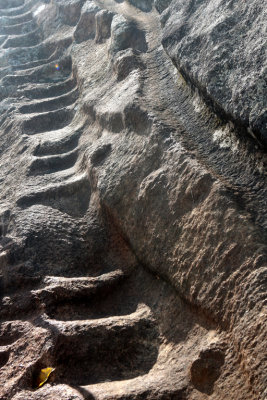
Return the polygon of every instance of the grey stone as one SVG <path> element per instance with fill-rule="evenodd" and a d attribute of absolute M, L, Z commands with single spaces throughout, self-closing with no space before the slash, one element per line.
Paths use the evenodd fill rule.
<path fill-rule="evenodd" d="M 164 29 L 163 44 L 167 52 L 186 80 L 198 88 L 207 101 L 226 117 L 251 130 L 263 144 L 267 144 L 266 89 L 266 54 L 267 48 L 266 41 L 262 38 L 266 37 L 266 12 L 264 3 L 260 0 L 247 3 L 236 1 L 221 0 L 217 2 L 207 0 L 197 1 L 175 0 L 170 4 L 169 17 Z"/>
<path fill-rule="evenodd" d="M 82 8 L 81 13 L 81 15 L 74 33 L 74 39 L 75 39 L 77 43 L 79 43 L 86 40 L 94 38 L 96 33 L 96 23 L 95 19 L 96 15 L 99 12 L 100 8 L 90 1 L 86 1 Z"/>
<path fill-rule="evenodd" d="M 116 74 L 117 74 L 118 80 L 122 80 L 126 78 L 130 73 L 131 72 L 137 69 L 142 69 L 145 67 L 138 56 L 131 48 L 128 49 L 119 51 L 114 59 L 114 62 L 113 67 Z"/>
<path fill-rule="evenodd" d="M 100 43 L 105 39 L 109 38 L 111 34 L 111 24 L 114 14 L 106 10 L 100 10 L 96 15 L 96 35 L 95 39 L 97 43 Z"/>
<path fill-rule="evenodd" d="M 61 0 L 57 0 L 56 3 L 58 7 L 58 14 L 59 16 L 65 24 L 69 25 L 74 26 L 76 25 L 80 17 L 80 16 L 82 5 L 84 1 L 82 0 L 73 0 L 66 2 Z"/>
<path fill-rule="evenodd" d="M 127 0 L 130 4 L 136 7 L 145 12 L 147 12 L 151 11 L 153 4 L 153 0 Z"/>
<path fill-rule="evenodd" d="M 155 6 L 158 12 L 161 13 L 169 6 L 172 0 L 155 0 Z"/>
<path fill-rule="evenodd" d="M 232 98 L 221 85 L 221 70 L 204 70 L 210 79 L 199 85 L 209 54 L 195 54 L 203 45 L 201 34 L 209 50 L 212 38 L 218 49 L 211 48 L 212 60 L 218 56 L 218 66 L 226 59 L 244 68 L 244 53 L 232 51 L 231 43 L 240 43 L 234 9 L 244 10 L 243 21 L 254 5 L 228 1 L 227 24 L 221 27 L 214 14 L 225 20 L 226 2 L 202 2 L 163 1 L 149 2 L 115 0 L 79 1 L 67 0 L 11 2 L 0 1 L 5 8 L 0 10 L 1 31 L 4 37 L 0 50 L 0 369 L 0 400 L 141 400 L 204 400 L 265 400 L 266 396 L 266 226 L 266 156 L 254 138 L 246 135 L 240 127 L 243 113 L 236 119 L 229 114 L 222 120 L 224 101 L 231 107 Z M 262 86 L 253 101 L 244 95 L 242 107 L 253 103 L 255 115 L 262 115 Z M 209 82 L 219 87 L 221 105 L 211 101 Z M 43 386 L 39 387 L 41 370 L 48 367 L 55 368 Z M 251 24 L 248 29 L 254 40 L 261 28 Z M 235 38 L 225 37 L 231 21 Z M 185 60 L 187 76 L 178 61 L 180 56 Z M 229 48 L 226 55 L 220 50 L 226 43 Z M 253 63 L 250 51 L 246 63 Z M 33 35 L 37 25 L 41 35 Z"/>
<path fill-rule="evenodd" d="M 111 41 L 110 50 L 111 54 L 115 54 L 119 51 L 124 50 L 128 48 L 142 52 L 145 52 L 147 49 L 147 45 L 144 31 L 140 30 L 134 22 L 127 20 L 121 15 L 117 15 L 112 19 L 111 30 Z"/>

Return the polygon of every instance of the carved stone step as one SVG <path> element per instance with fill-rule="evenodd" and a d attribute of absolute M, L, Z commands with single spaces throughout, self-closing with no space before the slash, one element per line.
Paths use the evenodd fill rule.
<path fill-rule="evenodd" d="M 8 7 L 5 6 L 3 9 L 0 5 L 0 15 L 7 16 L 19 16 L 31 11 L 36 4 L 36 0 L 22 1 L 24 0 L 13 0 L 13 2 L 9 2 L 9 0 L 4 0 L 2 4 L 8 5 Z"/>
<path fill-rule="evenodd" d="M 71 38 L 66 38 L 65 40 L 57 42 L 53 42 L 46 45 L 42 49 L 41 45 L 39 55 L 33 52 L 32 57 L 33 61 L 27 62 L 23 64 L 14 65 L 13 68 L 14 71 L 21 71 L 30 69 L 36 67 L 54 62 L 55 64 L 60 59 L 61 59 L 65 49 L 64 48 L 68 48 L 72 42 Z"/>
<path fill-rule="evenodd" d="M 41 101 L 37 101 L 30 103 L 24 105 L 20 107 L 18 111 L 21 113 L 25 114 L 34 113 L 41 113 L 58 109 L 71 105 L 76 102 L 76 101 L 78 97 L 79 93 L 77 88 L 76 88 L 70 92 L 54 98 Z"/>
<path fill-rule="evenodd" d="M 98 277 L 74 277 L 70 278 L 62 277 L 49 277 L 45 278 L 43 283 L 44 287 L 31 292 L 38 301 L 43 303 L 46 307 L 52 304 L 57 305 L 66 302 L 70 305 L 73 300 L 90 299 L 94 296 L 103 296 L 116 286 L 122 282 L 126 275 L 120 270 L 116 270 L 109 273 L 101 275 Z"/>
<path fill-rule="evenodd" d="M 75 78 L 72 76 L 62 82 L 51 84 L 35 84 L 33 87 L 25 89 L 19 89 L 19 92 L 30 99 L 42 99 L 52 97 L 60 96 L 71 91 L 75 88 L 77 83 Z"/>
<path fill-rule="evenodd" d="M 61 40 L 54 42 L 55 41 L 50 42 L 42 43 L 27 48 L 26 52 L 24 48 L 9 49 L 8 54 L 4 53 L 1 58 L 1 64 L 7 66 L 12 67 L 12 71 L 17 71 L 16 75 L 23 75 L 23 72 L 18 72 L 20 71 L 31 70 L 39 66 L 51 63 L 55 61 L 59 62 L 62 58 L 65 49 L 69 47 L 72 42 L 72 38 L 68 37 Z"/>
<path fill-rule="evenodd" d="M 64 80 L 69 76 L 72 71 L 72 62 L 70 57 L 65 57 L 58 61 L 60 68 L 58 71 L 55 67 L 55 63 L 51 62 L 45 65 L 32 68 L 28 70 L 25 70 L 15 75 L 9 75 L 5 76 L 2 80 L 2 85 L 22 85 L 32 83 L 56 83 Z"/>
<path fill-rule="evenodd" d="M 74 310 L 77 303 L 83 306 L 83 301 L 87 303 L 87 309 L 90 310 L 89 303 L 103 299 L 109 295 L 113 290 L 125 280 L 126 274 L 120 270 L 117 270 L 94 277 L 89 276 L 68 278 L 62 277 L 47 277 L 42 281 L 39 275 L 29 277 L 22 276 L 20 280 L 18 276 L 14 274 L 13 287 L 15 283 L 17 289 L 14 295 L 13 289 L 9 282 L 5 282 L 5 287 L 2 296 L 0 311 L 0 319 L 7 317 L 15 319 L 20 315 L 25 317 L 29 315 L 35 315 L 46 312 L 51 318 L 58 306 L 67 306 L 71 310 L 74 301 Z M 63 307 L 62 319 L 66 314 Z M 9 273 L 7 279 L 12 279 Z M 18 289 L 23 287 L 23 292 Z"/>
<path fill-rule="evenodd" d="M 39 28 L 29 33 L 28 33 L 20 35 L 11 36 L 6 40 L 2 46 L 4 49 L 21 47 L 25 48 L 26 47 L 31 47 L 37 45 L 41 40 L 41 36 Z"/>
<path fill-rule="evenodd" d="M 41 204 L 55 208 L 62 212 L 77 217 L 81 217 L 86 213 L 91 195 L 91 190 L 87 175 L 86 174 L 82 174 L 68 180 L 55 184 L 46 185 L 45 187 L 38 186 L 38 190 L 25 194 L 17 200 L 17 205 L 22 208 L 27 208 L 35 204 Z M 75 207 L 72 206 L 75 202 Z"/>
<path fill-rule="evenodd" d="M 25 0 L 1 0 L 0 3 L 0 14 L 2 10 L 11 9 L 18 7 L 24 6 Z"/>
<path fill-rule="evenodd" d="M 61 155 L 47 156 L 39 158 L 35 158 L 30 165 L 29 170 L 29 175 L 39 175 L 50 174 L 70 168 L 74 165 L 77 160 L 78 154 L 78 150 L 74 150 L 67 153 Z"/>
<path fill-rule="evenodd" d="M 165 366 L 164 371 L 156 371 L 131 379 L 120 380 L 83 386 L 79 388 L 79 391 L 83 397 L 84 400 L 110 400 L 108 399 L 117 400 L 141 400 L 145 399 L 166 400 L 188 400 L 187 390 L 187 382 L 175 375 L 175 371 L 172 371 L 171 367 Z M 169 384 L 172 380 L 173 384 Z M 56 400 L 60 399 L 56 397 Z M 34 398 L 30 400 L 36 400 Z"/>
<path fill-rule="evenodd" d="M 132 296 L 129 290 L 129 280 L 122 276 L 122 278 L 112 282 L 112 281 L 106 283 L 106 286 L 99 290 L 92 296 L 87 297 L 67 298 L 63 301 L 52 304 L 45 308 L 45 312 L 50 320 L 51 319 L 61 321 L 79 321 L 101 319 L 113 316 L 122 316 L 133 313 L 138 309 L 140 303 L 136 297 Z"/>
<path fill-rule="evenodd" d="M 73 107 L 66 108 L 60 109 L 56 111 L 50 111 L 45 113 L 39 114 L 27 114 L 26 118 L 23 122 L 23 129 L 24 133 L 28 135 L 32 135 L 44 132 L 60 129 L 68 125 L 72 120 L 74 115 L 74 111 Z"/>
<path fill-rule="evenodd" d="M 35 30 L 36 28 L 36 24 L 34 20 L 23 23 L 14 25 L 1 26 L 0 29 L 0 35 L 20 35 L 27 34 Z"/>
<path fill-rule="evenodd" d="M 157 361 L 158 349 L 157 331 L 152 320 L 149 308 L 143 305 L 135 312 L 126 316 L 117 316 L 90 321 L 76 321 L 66 322 L 51 320 L 44 321 L 44 325 L 50 328 L 57 336 L 56 342 L 53 351 L 52 362 L 56 369 L 54 379 L 55 383 L 56 382 L 78 385 L 84 385 L 109 380 L 117 380 L 131 378 L 147 373 Z M 74 369 L 76 374 L 71 373 Z"/>
<path fill-rule="evenodd" d="M 34 156 L 43 157 L 62 154 L 72 151 L 77 148 L 80 137 L 83 129 L 83 125 L 79 124 L 76 126 L 71 124 L 65 128 L 64 128 L 59 132 L 58 130 L 56 137 L 49 135 L 49 138 L 43 138 L 33 152 Z"/>
<path fill-rule="evenodd" d="M 16 25 L 18 24 L 25 23 L 33 20 L 32 12 L 25 12 L 24 14 L 18 15 L 14 15 L 12 11 L 10 14 L 10 17 L 8 13 L 7 12 L 5 16 L 3 13 L 3 11 L 0 16 L 1 25 L 4 26 Z"/>

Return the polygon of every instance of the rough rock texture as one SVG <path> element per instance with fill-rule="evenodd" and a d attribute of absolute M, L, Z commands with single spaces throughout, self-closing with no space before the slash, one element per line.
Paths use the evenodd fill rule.
<path fill-rule="evenodd" d="M 267 144 L 267 64 L 266 60 L 267 48 L 266 38 L 267 34 L 266 22 L 267 18 L 266 3 L 259 0 L 248 2 L 224 0 L 205 0 L 199 1 L 173 0 L 163 16 L 164 25 L 163 45 L 175 64 L 183 74 L 186 80 L 190 81 L 215 108 L 227 117 L 242 125 L 258 138 L 261 143 Z M 158 1 L 158 8 L 161 13 L 169 2 Z"/>
<path fill-rule="evenodd" d="M 266 400 L 266 208 L 265 155 L 254 138 L 244 135 L 244 129 L 219 118 L 229 96 L 221 91 L 218 102 L 214 97 L 211 109 L 202 99 L 208 91 L 210 80 L 201 83 L 205 90 L 198 94 L 187 83 L 190 67 L 199 77 L 209 73 L 201 52 L 188 54 L 188 76 L 177 59 L 184 57 L 183 42 L 172 33 L 185 19 L 177 19 L 177 12 L 183 13 L 189 30 L 184 42 L 190 43 L 190 32 L 197 18 L 203 18 L 203 2 L 187 2 L 187 12 L 182 1 L 96 0 L 92 1 L 64 0 L 0 0 L 0 199 L 0 400 L 7 400 L 262 400 Z M 48 382 L 37 390 L 38 374 L 45 367 L 55 367 Z M 243 107 L 262 107 L 262 97 L 244 96 Z M 242 57 L 238 52 L 233 59 L 244 73 Z M 190 81 L 200 88 L 200 80 L 191 76 Z M 243 121 L 242 110 L 232 120 Z M 260 111 L 254 114 L 254 121 L 260 121 Z M 234 11 L 241 2 L 231 2 Z M 214 11 L 207 6 L 211 19 Z"/>

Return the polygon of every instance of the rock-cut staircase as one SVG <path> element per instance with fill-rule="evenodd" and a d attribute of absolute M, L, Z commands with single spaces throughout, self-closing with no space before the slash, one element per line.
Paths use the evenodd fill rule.
<path fill-rule="evenodd" d="M 0 333 L 0 363 L 1 373 L 0 400 L 42 398 L 63 399 L 62 394 L 72 389 L 81 398 L 112 398 L 116 399 L 143 398 L 159 390 L 157 383 L 167 371 L 160 366 L 155 374 L 149 374 L 155 365 L 163 363 L 167 352 L 158 360 L 163 336 L 156 322 L 163 310 L 169 289 L 160 287 L 158 280 L 139 268 L 139 272 L 107 263 L 101 267 L 98 274 L 89 269 L 80 277 L 79 272 L 66 269 L 55 275 L 44 271 L 27 274 L 27 263 L 8 263 L 3 251 L 1 261 L 2 277 L 0 318 L 2 322 Z M 70 43 L 68 39 L 55 42 L 45 41 L 34 17 L 38 1 L 18 1 L 0 2 L 1 36 L 1 87 L 5 95 L 11 99 L 16 111 L 13 117 L 13 126 L 18 126 L 25 141 L 30 144 L 31 153 L 28 157 L 26 172 L 27 179 L 18 184 L 24 187 L 16 201 L 16 206 L 23 211 L 37 205 L 55 209 L 74 218 L 83 218 L 88 208 L 91 191 L 86 171 L 78 171 L 80 149 L 79 142 L 86 120 L 79 113 L 79 92 L 76 75 L 73 71 L 72 59 L 67 50 Z M 48 385 L 36 392 L 38 375 L 41 369 L 49 366 L 55 368 Z M 168 393 L 168 398 L 180 392 L 183 399 L 184 385 L 179 382 Z M 166 399 L 166 389 L 163 384 L 156 398 Z M 66 385 L 62 393 L 58 394 L 57 389 L 61 385 Z M 2 119 L 2 130 L 6 121 Z"/>
<path fill-rule="evenodd" d="M 108 36 L 108 29 L 104 25 L 97 55 L 87 39 L 84 56 L 91 51 L 92 75 L 89 84 L 83 80 L 74 64 L 79 61 L 73 41 L 75 26 L 63 24 L 62 33 L 47 36 L 38 22 L 39 11 L 53 6 L 55 2 L 32 0 L 0 0 L 0 150 L 1 160 L 0 183 L 4 182 L 0 206 L 1 226 L 0 249 L 0 400 L 200 400 L 212 395 L 215 382 L 219 379 L 218 394 L 224 391 L 228 371 L 220 372 L 224 362 L 234 366 L 234 355 L 231 345 L 226 346 L 225 332 L 218 333 L 214 322 L 184 302 L 173 288 L 163 278 L 149 272 L 138 261 L 106 209 L 101 206 L 95 186 L 94 173 L 88 166 L 93 158 L 87 155 L 88 147 L 103 134 L 104 138 L 121 134 L 127 115 L 127 106 L 123 119 L 113 99 L 105 105 L 106 87 L 113 92 L 111 81 L 114 77 L 108 77 L 102 89 L 102 76 L 94 57 L 102 58 L 107 52 L 104 41 Z M 154 115 L 158 106 L 156 89 L 164 93 L 165 77 L 162 50 L 158 51 L 158 35 L 149 26 L 156 23 L 153 14 L 147 17 L 137 11 L 137 21 L 151 42 L 143 61 L 147 63 L 141 79 L 135 71 L 136 80 L 129 89 L 122 79 L 117 103 L 124 105 L 125 93 L 133 96 L 136 102 L 140 90 L 147 90 L 141 101 L 154 105 Z M 111 21 L 112 16 L 120 12 L 132 22 L 133 13 L 130 4 L 124 7 L 123 1 L 97 0 L 94 7 L 89 4 L 83 16 L 79 32 L 83 32 L 89 22 L 94 26 L 95 10 L 105 6 L 106 10 L 98 15 L 98 21 Z M 128 109 L 128 121 L 143 139 L 148 132 L 151 124 L 143 131 L 143 123 L 149 115 L 138 106 Z M 41 388 L 37 388 L 38 376 L 42 368 L 55 367 L 48 382 Z M 101 174 L 102 155 L 111 149 L 111 143 L 98 148 L 95 158 Z M 74 18 L 76 5 L 79 11 L 84 1 L 69 1 L 65 13 Z M 90 107 L 90 97 L 97 85 L 101 96 L 100 105 Z M 133 70 L 119 56 L 117 62 L 123 78 Z M 166 94 L 169 102 L 160 112 L 170 121 L 172 97 Z M 245 388 L 237 367 L 231 374 L 239 384 Z M 189 376 L 194 360 L 198 368 L 195 379 Z M 88 108 L 84 102 L 83 84 L 87 84 Z M 21 162 L 10 166 L 12 157 Z M 204 382 L 198 382 L 198 376 L 204 376 Z M 178 126 L 174 118 L 172 130 Z M 116 117 L 121 123 L 118 130 Z M 65 3 L 58 1 L 63 9 Z"/>
<path fill-rule="evenodd" d="M 198 318 L 188 308 L 183 316 L 182 310 L 184 306 L 174 291 L 160 280 L 143 270 L 141 266 L 130 269 L 112 269 L 107 272 L 103 265 L 103 270 L 91 275 L 81 276 L 68 272 L 55 276 L 45 276 L 26 280 L 27 284 L 19 282 L 18 274 L 14 274 L 11 285 L 7 285 L 2 297 L 0 317 L 1 321 L 0 337 L 1 399 L 63 399 L 144 399 L 187 399 L 186 373 L 182 379 L 177 374 L 185 369 L 183 356 L 178 366 L 175 361 L 178 352 L 195 353 L 193 342 L 201 338 L 194 338 L 190 344 L 184 344 L 183 340 L 190 332 Z M 48 384 L 37 390 L 38 378 L 41 368 L 55 367 Z M 177 321 L 181 325 L 178 335 L 174 328 Z M 202 339 L 207 335 L 208 330 L 201 329 Z M 175 323 L 171 318 L 175 313 L 177 317 Z"/>

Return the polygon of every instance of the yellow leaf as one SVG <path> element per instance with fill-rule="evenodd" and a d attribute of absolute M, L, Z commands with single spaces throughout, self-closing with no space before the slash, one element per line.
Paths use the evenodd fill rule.
<path fill-rule="evenodd" d="M 56 368 L 52 368 L 50 367 L 48 368 L 42 369 L 39 375 L 38 380 L 38 387 L 41 387 L 48 379 L 50 375 L 55 369 Z"/>

